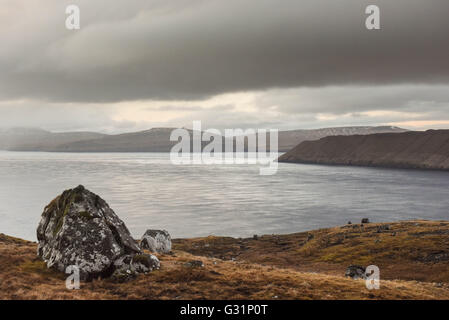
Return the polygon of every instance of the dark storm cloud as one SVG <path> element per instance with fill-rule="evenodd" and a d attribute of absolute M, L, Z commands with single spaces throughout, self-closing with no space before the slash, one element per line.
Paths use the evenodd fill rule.
<path fill-rule="evenodd" d="M 5 0 L 0 10 L 0 35 L 2 43 L 0 50 L 0 99 L 34 99 L 65 102 L 111 102 L 129 100 L 160 99 L 170 100 L 199 99 L 227 92 L 310 86 L 416 83 L 447 83 L 449 79 L 449 1 L 445 0 L 302 0 L 280 0 L 136 1 L 68 1 L 44 0 L 37 2 L 21 0 Z M 64 30 L 65 4 L 77 3 L 81 10 L 81 31 Z M 364 28 L 365 8 L 369 4 L 378 4 L 381 10 L 381 31 L 369 31 Z"/>

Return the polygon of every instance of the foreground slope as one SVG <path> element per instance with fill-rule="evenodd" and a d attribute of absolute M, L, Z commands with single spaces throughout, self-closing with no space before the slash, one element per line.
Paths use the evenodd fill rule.
<path fill-rule="evenodd" d="M 368 135 L 338 136 L 326 137 L 317 141 L 305 141 L 280 157 L 278 162 L 306 163 L 327 164 L 373 166 L 418 169 L 430 169 L 449 170 L 449 130 L 429 130 L 424 132 L 387 133 Z"/>
<path fill-rule="evenodd" d="M 162 265 L 161 269 L 125 283 L 118 283 L 108 279 L 82 283 L 81 290 L 70 291 L 65 288 L 65 275 L 48 269 L 36 256 L 36 244 L 0 234 L 0 299 L 449 299 L 449 222 L 410 221 L 387 224 L 357 224 L 288 235 L 274 235 L 243 239 L 213 237 L 175 240 L 173 255 L 158 255 Z M 343 277 L 346 265 L 355 263 L 363 265 L 377 264 L 381 271 L 381 290 L 367 290 L 363 280 L 354 280 Z M 192 268 L 184 264 L 192 259 L 204 261 L 204 267 Z"/>

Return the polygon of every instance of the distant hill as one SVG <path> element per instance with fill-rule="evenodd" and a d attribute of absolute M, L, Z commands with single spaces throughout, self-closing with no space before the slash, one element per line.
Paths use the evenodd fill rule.
<path fill-rule="evenodd" d="M 137 132 L 112 135 L 84 132 L 53 133 L 39 129 L 12 129 L 5 131 L 0 131 L 0 149 L 18 151 L 39 151 L 62 152 L 169 152 L 176 142 L 170 142 L 170 135 L 174 128 L 154 128 L 149 130 Z M 405 130 L 400 128 L 383 126 L 384 127 L 350 127 L 328 128 L 309 130 L 299 130 L 283 131 L 279 132 L 279 151 L 284 152 L 289 150 L 302 141 L 311 140 L 316 140 L 326 136 L 334 135 L 369 134 L 383 132 L 404 132 Z"/>
<path fill-rule="evenodd" d="M 449 170 L 449 130 L 430 130 L 423 132 L 386 133 L 367 135 L 337 136 L 329 136 L 316 141 L 305 141 L 280 157 L 278 162 L 349 165 L 406 168 L 432 169 Z"/>
<path fill-rule="evenodd" d="M 153 129 L 137 132 L 106 136 L 96 139 L 73 142 L 64 144 L 50 148 L 46 151 L 75 152 L 169 152 L 171 149 L 177 142 L 170 141 L 170 136 L 174 128 L 153 128 Z"/>
<path fill-rule="evenodd" d="M 366 126 L 356 126 L 352 127 L 342 127 L 326 128 L 307 130 L 299 130 L 283 131 L 279 132 L 279 151 L 285 152 L 290 150 L 303 141 L 311 141 L 318 140 L 326 136 L 349 135 L 363 135 L 379 133 L 398 132 L 405 132 L 408 130 L 392 126 L 378 126 L 374 127 Z"/>
<path fill-rule="evenodd" d="M 89 132 L 73 132 L 55 133 L 36 128 L 14 128 L 10 129 L 0 129 L 0 150 L 21 151 L 41 151 L 53 148 L 57 146 L 78 141 L 97 139 L 105 136 L 104 134 Z"/>

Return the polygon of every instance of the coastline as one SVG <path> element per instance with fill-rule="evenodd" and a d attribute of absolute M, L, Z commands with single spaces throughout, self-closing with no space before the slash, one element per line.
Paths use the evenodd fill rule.
<path fill-rule="evenodd" d="M 379 164 L 367 162 L 353 162 L 349 163 L 326 161 L 322 161 L 318 160 L 314 161 L 310 160 L 297 160 L 283 159 L 280 161 L 278 160 L 279 163 L 291 164 L 314 165 L 334 167 L 350 167 L 369 168 L 380 169 L 403 170 L 417 171 L 444 172 L 449 172 L 449 168 L 426 167 L 424 166 L 416 166 L 404 164 L 391 163 L 387 164 Z"/>

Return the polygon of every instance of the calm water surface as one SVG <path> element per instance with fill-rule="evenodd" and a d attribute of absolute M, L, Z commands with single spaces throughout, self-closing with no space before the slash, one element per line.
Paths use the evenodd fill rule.
<path fill-rule="evenodd" d="M 31 240 L 36 240 L 35 231 L 44 207 L 56 196 L 66 189 L 82 184 L 87 188 L 103 197 L 126 224 L 135 237 L 140 237 L 147 228 L 165 228 L 175 237 L 205 236 L 209 235 L 248 236 L 256 234 L 289 233 L 344 224 L 348 221 L 359 222 L 361 218 L 366 217 L 373 221 L 390 221 L 416 218 L 429 219 L 449 219 L 449 172 L 399 170 L 366 168 L 288 164 L 280 164 L 278 174 L 271 176 L 260 176 L 258 165 L 201 165 L 175 166 L 170 163 L 169 154 L 157 153 L 98 153 L 82 154 L 60 153 L 30 153 L 0 152 L 0 232 Z"/>

